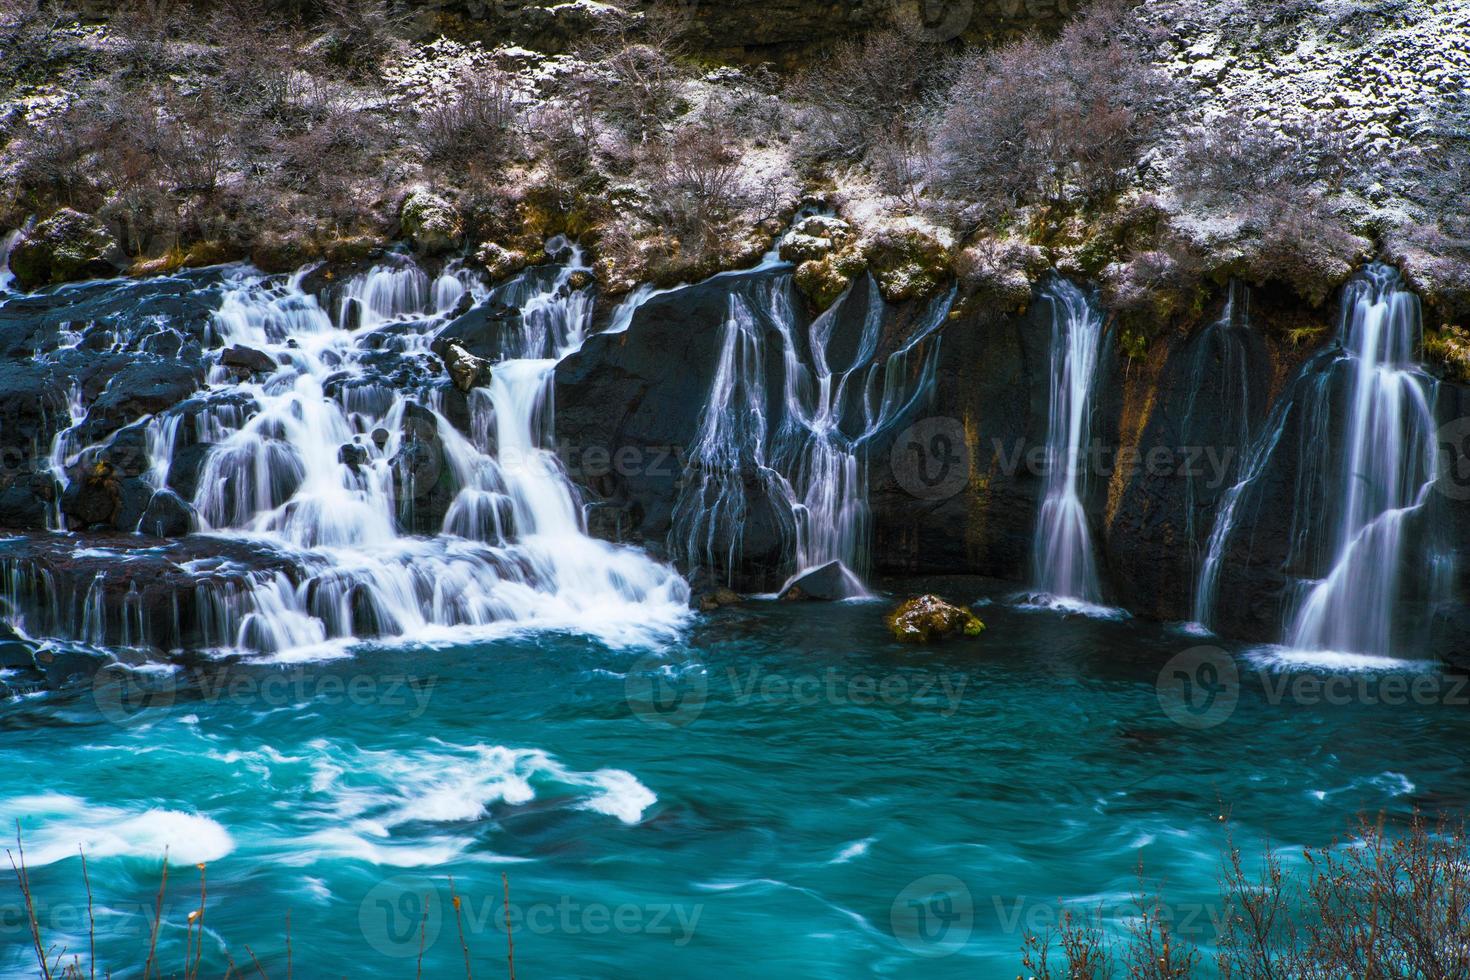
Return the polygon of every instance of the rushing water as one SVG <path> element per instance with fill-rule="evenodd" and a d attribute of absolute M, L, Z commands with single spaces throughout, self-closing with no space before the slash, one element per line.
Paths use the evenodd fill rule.
<path fill-rule="evenodd" d="M 1048 283 L 1042 294 L 1052 313 L 1049 419 L 1046 449 L 1046 488 L 1038 520 L 1033 560 L 1035 586 L 1048 596 L 1096 604 L 1102 597 L 1083 497 L 1087 476 L 1084 452 L 1089 440 L 1092 398 L 1103 335 L 1103 315 L 1086 294 L 1075 285 L 1057 276 Z"/>
<path fill-rule="evenodd" d="M 791 579 L 833 563 L 838 568 L 845 597 L 864 597 L 870 534 L 865 446 L 932 392 L 939 348 L 937 332 L 953 302 L 952 292 L 932 301 L 909 340 L 886 358 L 878 353 L 886 309 L 875 281 L 868 277 L 809 323 L 801 314 L 789 274 L 749 278 L 732 277 L 718 361 L 688 463 L 686 482 L 675 513 L 673 550 L 690 569 L 723 570 L 728 578 L 738 566 L 755 501 L 765 509 L 786 544 L 781 570 Z M 849 314 L 861 315 L 861 324 L 841 358 L 831 350 L 840 319 Z M 774 342 L 780 355 L 779 376 L 768 370 L 768 351 Z"/>
<path fill-rule="evenodd" d="M 1218 446 L 1230 453 L 1230 466 L 1211 478 L 1237 480 L 1242 455 L 1252 446 L 1262 395 L 1257 367 L 1252 362 L 1252 334 L 1248 288 L 1232 279 L 1223 313 L 1197 337 L 1191 363 L 1181 444 L 1185 446 Z M 1198 479 L 1191 475 L 1186 484 L 1187 538 L 1199 571 L 1194 594 L 1194 621 L 1207 626 L 1212 613 L 1221 555 L 1214 541 L 1215 532 L 1228 533 L 1235 499 L 1227 489 L 1210 525 L 1211 534 L 1202 541 L 1195 528 L 1201 506 Z M 1219 396 L 1204 409 L 1199 405 L 1202 393 L 1214 391 Z"/>
<path fill-rule="evenodd" d="M 1166 628 L 981 604 L 985 637 L 918 653 L 889 642 L 872 604 L 800 605 L 766 602 L 717 614 L 653 656 L 566 634 L 525 634 L 486 644 L 361 649 L 354 659 L 299 665 L 244 664 L 194 676 L 170 675 L 126 702 L 77 691 L 0 704 L 9 776 L 0 786 L 0 821 L 20 817 L 47 937 L 73 951 L 87 948 L 79 843 L 85 847 L 97 914 L 98 956 L 118 977 L 141 976 L 165 847 L 172 861 L 159 946 L 166 971 L 179 972 L 202 861 L 207 872 L 205 975 L 223 974 L 226 954 L 248 964 L 247 943 L 270 976 L 284 976 L 288 912 L 295 976 L 413 977 L 428 895 L 424 977 L 464 975 L 448 877 L 461 897 L 474 977 L 506 976 L 502 872 L 510 882 L 517 975 L 575 977 L 699 976 L 1016 976 L 1024 927 L 1042 928 L 1063 905 L 1085 914 L 1101 908 L 1113 936 L 1124 935 L 1140 859 L 1195 942 L 1209 942 L 1225 805 L 1248 856 L 1267 833 L 1291 857 L 1303 845 L 1326 845 L 1359 811 L 1401 819 L 1413 808 L 1466 807 L 1470 782 L 1459 748 L 1470 734 L 1464 705 L 1294 698 L 1287 683 L 1326 675 L 1238 653 L 1240 700 L 1211 727 L 1177 723 L 1158 699 L 1159 665 L 1196 641 Z M 965 887 L 953 927 L 919 934 L 906 910 L 928 875 L 950 875 Z M 0 976 L 34 976 L 14 892 L 5 895 Z M 989 593 L 982 582 L 911 583 L 967 601 Z M 1348 674 L 1371 688 L 1385 675 Z M 1434 677 L 1410 663 L 1396 673 Z"/>
<path fill-rule="evenodd" d="M 333 311 L 303 289 L 300 276 L 284 280 L 239 269 L 226 274 L 209 330 L 215 343 L 261 351 L 275 367 L 241 379 L 219 353 L 211 354 L 207 393 L 178 410 L 148 420 L 149 482 L 163 487 L 184 432 L 211 446 L 193 500 L 202 533 L 268 547 L 308 572 L 300 582 L 278 572 L 253 572 L 245 589 L 200 587 L 195 601 L 216 645 L 286 658 L 316 656 L 363 638 L 459 639 L 465 630 L 527 626 L 581 628 L 622 643 L 672 631 L 687 615 L 687 588 L 676 572 L 636 551 L 592 540 L 583 531 L 580 501 L 550 445 L 551 373 L 558 359 L 581 346 L 591 322 L 593 296 L 571 280 L 587 271 L 577 251 L 564 266 L 532 270 L 489 294 L 477 281 L 451 267 L 434 280 L 409 261 L 388 262 L 343 283 Z M 469 392 L 470 439 L 448 420 L 440 391 L 397 380 L 397 368 L 427 361 L 430 343 L 463 297 L 518 310 L 517 329 L 503 341 L 506 358 L 493 366 L 490 386 Z M 74 409 L 72 427 L 59 434 L 51 468 L 59 475 L 75 465 L 84 447 L 75 437 L 81 413 Z M 93 590 L 78 638 L 95 640 L 110 635 L 100 587 Z M 130 638 L 168 647 L 172 638 L 139 636 Z M 442 524 L 430 503 L 447 497 Z"/>
<path fill-rule="evenodd" d="M 1282 642 L 1299 650 L 1389 656 L 1402 654 L 1393 615 L 1406 584 L 1423 587 L 1434 572 L 1432 553 L 1412 563 L 1414 582 L 1404 583 L 1401 570 L 1409 556 L 1408 523 L 1427 506 L 1436 474 L 1431 380 L 1414 361 L 1422 330 L 1418 298 L 1404 288 L 1398 270 L 1378 263 L 1367 269 L 1345 289 L 1336 344 L 1308 361 L 1281 397 L 1243 459 L 1238 480 L 1222 499 L 1203 564 L 1196 601 L 1196 618 L 1207 625 L 1218 598 L 1219 578 L 1235 536 L 1253 532 L 1268 474 L 1288 463 L 1295 467 L 1288 518 L 1290 549 L 1283 567 L 1298 578 L 1298 601 L 1287 605 Z"/>
<path fill-rule="evenodd" d="M 452 263 L 438 276 L 397 258 L 326 289 L 233 266 L 177 285 L 208 297 L 206 390 L 141 422 L 147 487 L 173 486 L 186 449 L 210 445 L 194 492 L 196 591 L 174 601 L 197 603 L 212 651 L 245 654 L 135 671 L 107 667 L 94 683 L 0 701 L 9 775 L 0 784 L 0 823 L 19 821 L 45 943 L 86 958 L 90 885 L 100 972 L 141 977 L 157 908 L 160 972 L 223 972 L 364 977 L 503 975 L 508 937 L 522 976 L 1011 976 L 1027 930 L 1046 930 L 1066 908 L 1125 936 L 1143 875 L 1162 880 L 1178 936 L 1208 948 L 1216 921 L 1223 810 L 1248 853 L 1268 835 L 1295 866 L 1302 847 L 1328 845 L 1360 811 L 1400 821 L 1415 809 L 1462 812 L 1470 803 L 1464 687 L 1421 661 L 1331 655 L 1306 662 L 1274 650 L 1208 651 L 1232 681 L 1202 714 L 1170 685 L 1201 654 L 1191 633 L 1164 625 L 1066 614 L 1102 596 L 1082 500 L 1103 319 L 1085 292 L 1054 279 L 1048 482 L 1035 544 L 1036 586 L 1065 602 L 1060 612 L 1007 598 L 1011 586 L 971 579 L 870 583 L 866 446 L 914 414 L 934 392 L 941 333 L 955 296 L 938 296 L 893 347 L 876 285 L 865 279 L 822 316 L 807 317 L 780 262 L 718 278 L 728 294 L 711 388 L 688 459 L 671 548 L 695 569 L 733 569 L 759 504 L 778 526 L 780 581 L 837 562 L 851 596 L 933 590 L 974 606 L 990 627 L 982 638 L 917 650 L 891 642 L 876 602 L 790 604 L 761 600 L 694 618 L 686 584 L 668 565 L 586 536 L 579 498 L 552 447 L 552 371 L 593 330 L 594 289 L 579 251 L 552 243 L 561 260 L 491 289 Z M 1348 291 L 1339 345 L 1309 362 L 1255 438 L 1222 502 L 1200 578 L 1204 620 L 1230 544 L 1248 523 L 1292 421 L 1304 447 L 1289 535 L 1300 594 L 1289 637 L 1315 651 L 1392 652 L 1394 574 L 1412 552 L 1406 530 L 1432 478 L 1427 379 L 1412 365 L 1418 310 L 1391 272 L 1377 266 Z M 7 564 L 4 593 L 14 624 L 116 650 L 165 645 L 134 584 L 117 605 L 108 572 L 168 544 L 41 533 L 104 568 L 73 598 Z M 1227 437 L 1245 440 L 1259 400 L 1244 380 L 1246 313 L 1234 292 L 1223 318 L 1202 334 L 1194 372 L 1219 371 Z M 462 394 L 446 387 L 430 347 L 467 308 L 505 312 L 488 383 Z M 94 458 L 81 394 L 74 389 L 43 464 L 59 477 Z M 34 976 L 26 920 L 13 893 L 0 907 L 0 976 Z M 201 573 L 234 560 L 243 545 L 273 557 L 222 584 Z M 622 332 L 653 292 L 639 291 L 611 317 Z M 266 358 L 255 371 L 225 358 L 226 346 Z M 91 350 L 67 326 L 59 357 Z M 1191 400 L 1182 431 L 1193 439 L 1204 422 Z"/>
<path fill-rule="evenodd" d="M 1435 424 L 1429 401 L 1429 380 L 1414 360 L 1422 333 L 1418 296 L 1403 288 L 1397 269 L 1376 265 L 1350 286 L 1343 302 L 1342 346 L 1352 374 L 1346 391 L 1345 441 L 1338 454 L 1338 493 L 1332 496 L 1339 514 L 1327 544 L 1331 557 L 1326 576 L 1310 587 L 1288 634 L 1288 643 L 1295 648 L 1387 655 L 1396 652 L 1393 619 L 1399 596 L 1399 569 L 1405 557 L 1406 521 L 1427 502 L 1436 478 Z"/>

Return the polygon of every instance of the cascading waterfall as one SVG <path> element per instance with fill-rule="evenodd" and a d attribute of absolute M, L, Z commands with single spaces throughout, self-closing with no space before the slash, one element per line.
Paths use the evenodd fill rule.
<path fill-rule="evenodd" d="M 560 269 L 536 269 L 495 292 L 495 302 L 517 305 L 524 330 L 492 371 L 490 385 L 466 395 L 469 438 L 448 421 L 446 397 L 427 349 L 467 293 L 488 302 L 479 282 L 453 268 L 434 280 L 405 259 L 383 265 L 342 284 L 334 316 L 303 289 L 301 275 L 283 281 L 244 270 L 228 273 L 210 330 L 218 344 L 246 346 L 269 356 L 277 367 L 241 378 L 221 362 L 210 368 L 208 392 L 181 412 L 149 421 L 149 482 L 162 486 L 182 432 L 211 445 L 193 499 L 204 534 L 262 545 L 289 558 L 295 571 L 257 571 L 245 577 L 245 587 L 200 588 L 195 616 L 218 645 L 283 656 L 312 656 L 355 639 L 458 640 L 468 629 L 520 624 L 594 632 L 611 643 L 635 642 L 674 628 L 687 616 L 688 588 L 675 572 L 636 551 L 592 540 L 583 531 L 579 502 L 556 453 L 546 448 L 552 414 L 550 377 L 558 359 L 580 346 L 590 323 L 593 299 L 579 251 Z M 84 634 L 102 636 L 102 579 L 86 597 Z"/>
<path fill-rule="evenodd" d="M 1408 557 L 1407 522 L 1427 506 L 1436 476 L 1431 380 L 1413 361 L 1422 330 L 1418 297 L 1404 288 L 1399 273 L 1389 265 L 1373 264 L 1345 288 L 1336 345 L 1310 360 L 1280 399 L 1242 461 L 1239 480 L 1222 499 L 1200 575 L 1195 612 L 1200 623 L 1211 624 L 1219 597 L 1219 580 L 1233 542 L 1249 523 L 1267 474 L 1294 445 L 1288 437 L 1294 419 L 1299 428 L 1286 572 L 1304 568 L 1294 609 L 1287 610 L 1283 641 L 1295 649 L 1387 656 L 1396 652 L 1395 609 L 1402 595 L 1401 571 Z"/>
<path fill-rule="evenodd" d="M 865 597 L 870 533 L 865 447 L 932 392 L 939 345 L 934 335 L 952 307 L 953 292 L 935 299 L 911 339 L 886 359 L 878 358 L 885 308 L 875 280 L 850 291 L 799 334 L 800 325 L 788 275 L 740 286 L 731 291 L 718 365 L 689 460 L 689 477 L 675 512 L 674 550 L 691 568 L 724 569 L 730 581 L 740 564 L 753 500 L 774 508 L 766 517 L 789 543 L 783 558 L 787 586 L 809 571 L 836 563 L 842 596 Z M 855 348 L 845 366 L 833 363 L 832 338 L 847 305 L 859 301 L 866 303 Z M 766 346 L 769 334 L 780 340 L 783 371 L 779 399 L 767 385 Z"/>
<path fill-rule="evenodd" d="M 9 258 L 14 246 L 23 233 L 23 229 L 13 229 L 0 236 L 0 293 L 9 292 L 14 279 L 9 264 Z"/>
<path fill-rule="evenodd" d="M 1206 327 L 1197 340 L 1191 364 L 1185 413 L 1181 429 L 1181 447 L 1217 446 L 1232 454 L 1225 468 L 1209 475 L 1212 480 L 1235 477 L 1253 443 L 1253 425 L 1261 395 L 1254 389 L 1250 347 L 1251 327 L 1248 289 L 1236 279 L 1231 281 L 1222 315 Z M 1187 474 L 1185 488 L 1186 535 L 1191 552 L 1191 564 L 1198 572 L 1194 595 L 1194 622 L 1207 626 L 1218 576 L 1218 564 L 1209 562 L 1213 537 L 1201 541 L 1195 524 L 1202 506 L 1196 473 Z M 1228 487 L 1218 502 L 1211 535 L 1229 520 L 1235 498 Z M 1218 391 L 1218 402 L 1206 418 L 1199 415 L 1199 397 L 1206 390 Z"/>
<path fill-rule="evenodd" d="M 1422 333 L 1419 297 L 1403 288 L 1397 269 L 1377 264 L 1347 288 L 1340 337 L 1349 372 L 1346 395 L 1345 443 L 1339 451 L 1338 516 L 1330 538 L 1330 571 L 1309 588 L 1287 635 L 1288 645 L 1300 649 L 1388 655 L 1394 650 L 1394 608 L 1399 596 L 1399 569 L 1404 557 L 1406 519 L 1426 504 L 1436 479 L 1435 426 L 1428 393 L 1430 381 L 1413 361 Z M 1320 445 L 1328 444 L 1329 433 L 1322 432 Z"/>
<path fill-rule="evenodd" d="M 1039 515 L 1033 557 L 1036 589 L 1052 597 L 1094 603 L 1101 601 L 1101 588 L 1095 565 L 1090 532 L 1082 497 L 1086 487 L 1085 453 L 1090 435 L 1091 402 L 1103 333 L 1103 318 L 1084 291 L 1062 278 L 1054 278 L 1042 292 L 1052 311 L 1051 374 L 1048 434 L 1046 448 L 1046 491 Z"/>

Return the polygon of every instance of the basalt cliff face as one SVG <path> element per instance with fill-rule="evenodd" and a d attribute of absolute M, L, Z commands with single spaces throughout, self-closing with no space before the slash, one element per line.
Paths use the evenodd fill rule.
<path fill-rule="evenodd" d="M 1220 634 L 1249 641 L 1278 642 L 1305 580 L 1323 572 L 1300 554 L 1313 508 L 1330 509 L 1331 491 L 1302 470 L 1322 439 L 1330 455 L 1345 452 L 1342 419 L 1318 419 L 1303 401 L 1320 365 L 1337 356 L 1340 309 L 1311 307 L 1288 293 L 1237 289 L 1212 296 L 1199 314 L 1162 325 L 1146 358 L 1126 358 L 1108 319 L 1081 452 L 1082 496 L 1107 602 L 1152 619 L 1193 621 L 1212 535 L 1233 489 L 1251 475 L 1246 513 L 1220 553 L 1210 625 Z M 885 366 L 838 422 L 864 474 L 872 571 L 885 574 L 972 573 L 1013 580 L 1023 592 L 1035 581 L 1036 526 L 1045 490 L 1054 333 L 1050 307 L 1038 290 L 1023 311 L 967 308 L 960 302 L 935 325 L 922 301 L 884 305 L 874 362 Z M 557 435 L 580 456 L 616 461 L 583 479 L 599 533 L 679 558 L 675 513 L 694 473 L 710 396 L 720 385 L 722 322 L 728 322 L 731 298 L 752 289 L 752 278 L 734 275 L 654 298 L 638 310 L 626 332 L 596 337 L 557 369 Z M 1435 443 L 1440 480 L 1408 532 L 1415 545 L 1398 614 L 1405 644 L 1453 659 L 1463 647 L 1469 508 L 1465 498 L 1463 446 Z M 743 458 L 739 491 L 751 497 L 740 560 L 703 572 L 738 589 L 771 591 L 796 571 L 794 525 L 771 515 L 769 492 L 754 470 L 779 465 L 769 452 L 762 459 Z M 794 372 L 812 377 L 810 352 L 766 328 L 764 430 L 772 441 L 789 420 L 782 395 Z M 828 315 L 822 335 L 828 351 L 862 347 L 866 316 L 860 283 Z M 1463 419 L 1470 386 L 1424 379 L 1441 434 Z M 894 358 L 921 331 L 930 330 L 933 358 Z M 896 397 L 904 409 L 873 431 L 874 406 Z M 1427 564 L 1457 569 L 1449 583 L 1424 574 Z M 794 481 L 805 477 L 798 466 L 782 472 Z M 646 462 L 681 460 L 645 471 Z"/>

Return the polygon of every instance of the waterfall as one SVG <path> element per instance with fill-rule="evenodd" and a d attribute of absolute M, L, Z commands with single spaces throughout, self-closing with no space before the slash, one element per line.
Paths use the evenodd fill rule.
<path fill-rule="evenodd" d="M 262 351 L 276 367 L 241 377 L 213 354 L 207 394 L 148 424 L 149 481 L 162 486 L 183 433 L 210 445 L 193 498 L 203 534 L 260 545 L 290 557 L 294 571 L 254 571 L 243 588 L 200 587 L 195 617 L 221 646 L 286 656 L 304 656 L 360 639 L 447 640 L 519 625 L 584 630 L 613 643 L 637 642 L 673 629 L 687 616 L 688 588 L 674 571 L 633 550 L 595 541 L 584 534 L 579 500 L 550 442 L 551 374 L 559 358 L 581 346 L 591 319 L 593 297 L 581 252 L 572 249 L 564 266 L 534 269 L 492 293 L 454 266 L 434 280 L 405 258 L 389 261 L 342 284 L 334 314 L 302 287 L 302 274 L 282 280 L 241 268 L 227 273 L 209 332 L 220 344 Z M 468 293 L 472 300 L 514 305 L 524 328 L 492 370 L 489 387 L 470 390 L 456 413 L 428 346 Z M 103 627 L 100 581 L 88 601 L 86 633 Z M 451 414 L 467 422 L 468 438 L 450 421 Z"/>
<path fill-rule="evenodd" d="M 15 245 L 25 230 L 17 228 L 11 230 L 0 236 L 0 293 L 10 292 L 14 277 L 9 265 L 9 257 Z"/>
<path fill-rule="evenodd" d="M 1101 588 L 1096 569 L 1083 497 L 1086 487 L 1086 454 L 1090 437 L 1091 403 L 1103 334 L 1102 316 L 1085 292 L 1058 276 L 1044 288 L 1043 297 L 1050 305 L 1052 314 L 1049 422 L 1046 450 L 1046 484 L 1036 532 L 1033 556 L 1036 589 L 1052 597 L 1095 603 L 1101 602 Z"/>
<path fill-rule="evenodd" d="M 1429 397 L 1429 380 L 1413 360 L 1422 335 L 1419 297 L 1403 288 L 1397 269 L 1375 264 L 1346 289 L 1340 338 L 1348 376 L 1346 388 L 1345 444 L 1337 448 L 1337 518 L 1329 536 L 1330 571 L 1309 587 L 1286 637 L 1289 646 L 1300 649 L 1388 655 L 1394 650 L 1394 609 L 1399 597 L 1399 570 L 1405 557 L 1406 519 L 1425 505 L 1436 479 L 1435 428 Z M 1320 432 L 1321 445 L 1327 445 L 1331 432 Z"/>
<path fill-rule="evenodd" d="M 1231 281 L 1222 315 L 1207 326 L 1196 340 L 1191 361 L 1185 412 L 1181 428 L 1181 446 L 1188 448 L 1214 446 L 1233 454 L 1229 468 L 1211 475 L 1212 480 L 1240 473 L 1240 465 L 1251 466 L 1249 455 L 1253 442 L 1253 422 L 1262 399 L 1253 382 L 1250 341 L 1251 331 L 1248 289 L 1236 280 Z M 1191 550 L 1191 566 L 1197 569 L 1194 596 L 1193 621 L 1207 627 L 1218 582 L 1219 560 L 1215 535 L 1228 531 L 1238 494 L 1231 485 L 1215 503 L 1215 518 L 1210 535 L 1202 542 L 1196 528 L 1197 516 L 1210 502 L 1201 499 L 1195 473 L 1188 473 L 1185 488 L 1186 539 Z M 1219 391 L 1219 401 L 1213 413 L 1202 418 L 1198 413 L 1200 394 L 1210 390 Z"/>
<path fill-rule="evenodd" d="M 1427 506 L 1436 475 L 1431 379 L 1414 362 L 1422 330 L 1418 298 L 1404 288 L 1397 269 L 1374 263 L 1345 287 L 1335 345 L 1309 360 L 1283 394 L 1242 460 L 1238 480 L 1222 499 L 1202 567 L 1195 606 L 1196 619 L 1209 626 L 1218 614 L 1219 581 L 1231 548 L 1242 529 L 1255 527 L 1273 468 L 1295 466 L 1282 571 L 1297 584 L 1285 615 L 1283 642 L 1296 649 L 1391 656 L 1396 648 L 1395 608 L 1402 594 L 1401 571 L 1410 560 L 1407 522 Z"/>
<path fill-rule="evenodd" d="M 805 327 L 792 297 L 790 275 L 742 280 L 730 290 L 718 361 L 698 432 L 687 459 L 686 480 L 674 513 L 672 551 L 689 569 L 720 573 L 733 584 L 743 563 L 752 560 L 751 530 L 780 541 L 776 572 L 787 587 L 809 571 L 835 565 L 837 595 L 865 597 L 870 541 L 866 446 L 932 393 L 940 343 L 935 334 L 953 305 L 953 291 L 933 300 L 909 341 L 886 358 L 878 357 L 886 307 L 872 278 L 851 290 Z M 832 349 L 844 314 L 861 301 L 862 322 L 840 364 Z M 781 379 L 767 378 L 769 342 L 779 342 Z"/>

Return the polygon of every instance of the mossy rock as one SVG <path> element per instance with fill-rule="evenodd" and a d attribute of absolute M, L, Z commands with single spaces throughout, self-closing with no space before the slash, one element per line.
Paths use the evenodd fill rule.
<path fill-rule="evenodd" d="M 984 623 L 967 609 L 951 604 L 937 595 L 927 594 L 906 601 L 887 616 L 886 623 L 897 641 L 911 643 L 925 643 L 955 635 L 978 637 L 986 628 Z"/>
<path fill-rule="evenodd" d="M 501 281 L 526 268 L 530 263 L 530 258 L 522 251 L 505 248 L 493 242 L 487 242 L 482 244 L 476 253 L 476 258 L 485 268 L 487 273 L 492 281 Z"/>
<path fill-rule="evenodd" d="M 32 229 L 16 243 L 10 255 L 10 267 L 18 285 L 27 290 L 46 285 L 114 275 L 126 267 L 126 258 L 113 235 L 96 217 L 67 208 L 62 208 Z"/>
<path fill-rule="evenodd" d="M 460 217 L 452 204 L 444 198 L 426 191 L 414 191 L 405 199 L 400 214 L 401 225 L 404 236 L 411 240 L 420 252 L 427 255 L 443 254 L 457 247 L 463 235 L 463 229 Z"/>
<path fill-rule="evenodd" d="M 891 230 L 879 233 L 867 244 L 866 257 L 885 299 L 891 302 L 922 298 L 934 294 L 952 275 L 952 257 L 950 251 L 944 244 L 924 233 L 913 230 Z"/>

